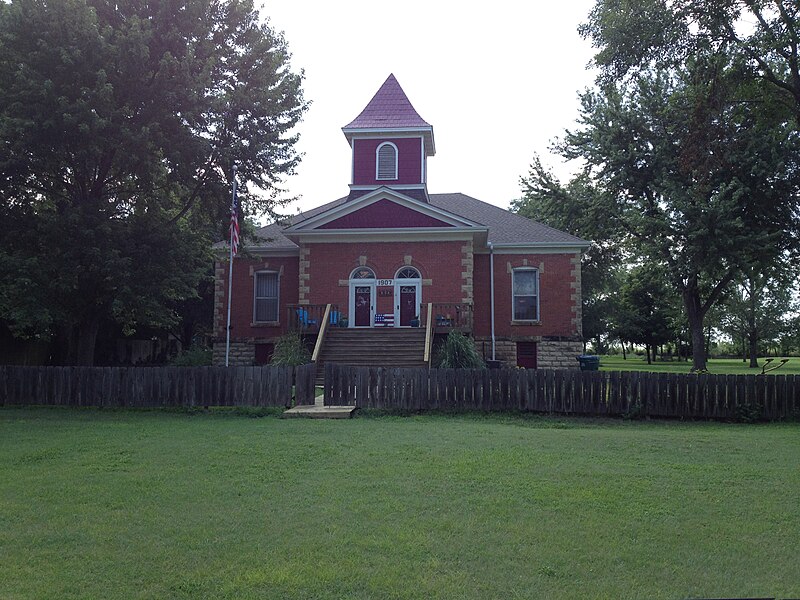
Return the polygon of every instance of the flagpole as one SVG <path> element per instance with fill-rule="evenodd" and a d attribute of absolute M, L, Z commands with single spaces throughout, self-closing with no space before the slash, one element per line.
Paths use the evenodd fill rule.
<path fill-rule="evenodd" d="M 225 367 L 229 367 L 230 343 L 231 317 L 231 302 L 232 286 L 233 264 L 234 251 L 233 244 L 234 231 L 232 223 L 230 228 L 229 251 L 229 272 L 228 276 L 227 309 L 226 342 Z M 236 175 L 237 169 L 235 163 L 233 166 L 232 189 L 231 212 L 237 210 L 236 203 Z"/>

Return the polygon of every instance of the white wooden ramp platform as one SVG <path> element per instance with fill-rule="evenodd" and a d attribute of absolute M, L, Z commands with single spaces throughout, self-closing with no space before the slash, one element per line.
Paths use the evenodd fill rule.
<path fill-rule="evenodd" d="M 314 405 L 299 405 L 285 411 L 282 416 L 285 418 L 304 418 L 331 419 L 343 419 L 350 418 L 357 407 L 351 406 L 326 406 L 319 404 Z"/>

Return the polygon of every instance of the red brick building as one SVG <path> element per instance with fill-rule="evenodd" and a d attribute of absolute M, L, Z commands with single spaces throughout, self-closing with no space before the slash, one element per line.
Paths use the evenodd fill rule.
<path fill-rule="evenodd" d="M 294 217 L 289 222 L 262 227 L 234 261 L 231 318 L 231 364 L 268 363 L 275 338 L 295 328 L 313 342 L 325 318 L 325 330 L 377 330 L 387 336 L 391 330 L 429 327 L 439 336 L 456 327 L 473 336 L 480 353 L 509 365 L 533 367 L 578 367 L 575 358 L 581 351 L 581 252 L 589 246 L 586 241 L 460 193 L 429 194 L 427 188 L 427 159 L 435 154 L 433 128 L 418 115 L 394 77 L 390 76 L 359 116 L 342 129 L 353 153 L 349 195 Z M 216 263 L 214 363 L 224 363 L 228 264 L 226 258 Z"/>

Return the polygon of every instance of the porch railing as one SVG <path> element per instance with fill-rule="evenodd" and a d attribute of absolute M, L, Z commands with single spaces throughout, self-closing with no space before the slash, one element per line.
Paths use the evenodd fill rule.
<path fill-rule="evenodd" d="M 473 330 L 473 305 L 466 303 L 432 303 L 431 308 L 434 328 L 436 333 L 446 333 L 452 330 L 456 330 L 465 333 L 471 333 Z"/>
<path fill-rule="evenodd" d="M 338 326 L 343 317 L 337 304 L 310 304 L 306 305 L 294 304 L 289 304 L 286 309 L 287 311 L 287 321 L 289 331 L 304 334 L 314 334 L 318 333 L 323 322 L 327 321 L 328 325 Z"/>

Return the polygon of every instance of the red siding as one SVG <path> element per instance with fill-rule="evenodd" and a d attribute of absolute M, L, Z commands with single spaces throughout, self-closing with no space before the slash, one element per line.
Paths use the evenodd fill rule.
<path fill-rule="evenodd" d="M 418 184 L 422 183 L 422 138 L 389 138 L 385 139 L 353 139 L 353 156 L 354 162 L 353 185 L 377 185 Z M 398 180 L 376 180 L 376 149 L 383 142 L 392 142 L 398 149 Z"/>
<path fill-rule="evenodd" d="M 577 303 L 572 300 L 574 278 L 572 274 L 572 254 L 544 254 L 514 255 L 494 254 L 495 292 L 495 335 L 505 337 L 534 336 L 577 336 L 576 328 L 572 321 L 575 315 L 572 307 Z M 539 274 L 540 294 L 540 322 L 535 324 L 512 324 L 512 298 L 511 275 L 508 271 L 509 262 L 512 268 L 524 266 L 525 258 L 531 268 L 543 266 Z M 479 336 L 490 336 L 490 275 L 488 254 L 476 254 L 474 262 L 475 334 Z"/>
<path fill-rule="evenodd" d="M 447 223 L 409 208 L 400 205 L 387 199 L 381 199 L 361 209 L 319 227 L 321 229 L 377 228 L 430 227 L 451 227 Z"/>
<path fill-rule="evenodd" d="M 270 339 L 286 332 L 286 305 L 298 303 L 299 281 L 299 257 L 270 257 L 255 260 L 238 258 L 234 260 L 232 303 L 231 310 L 231 339 L 251 338 Z M 283 271 L 279 284 L 279 325 L 253 325 L 254 282 L 250 272 L 251 267 L 255 270 Z M 224 264 L 222 307 L 217 306 L 217 329 L 214 334 L 218 337 L 224 338 L 227 315 L 227 290 L 228 262 Z"/>

